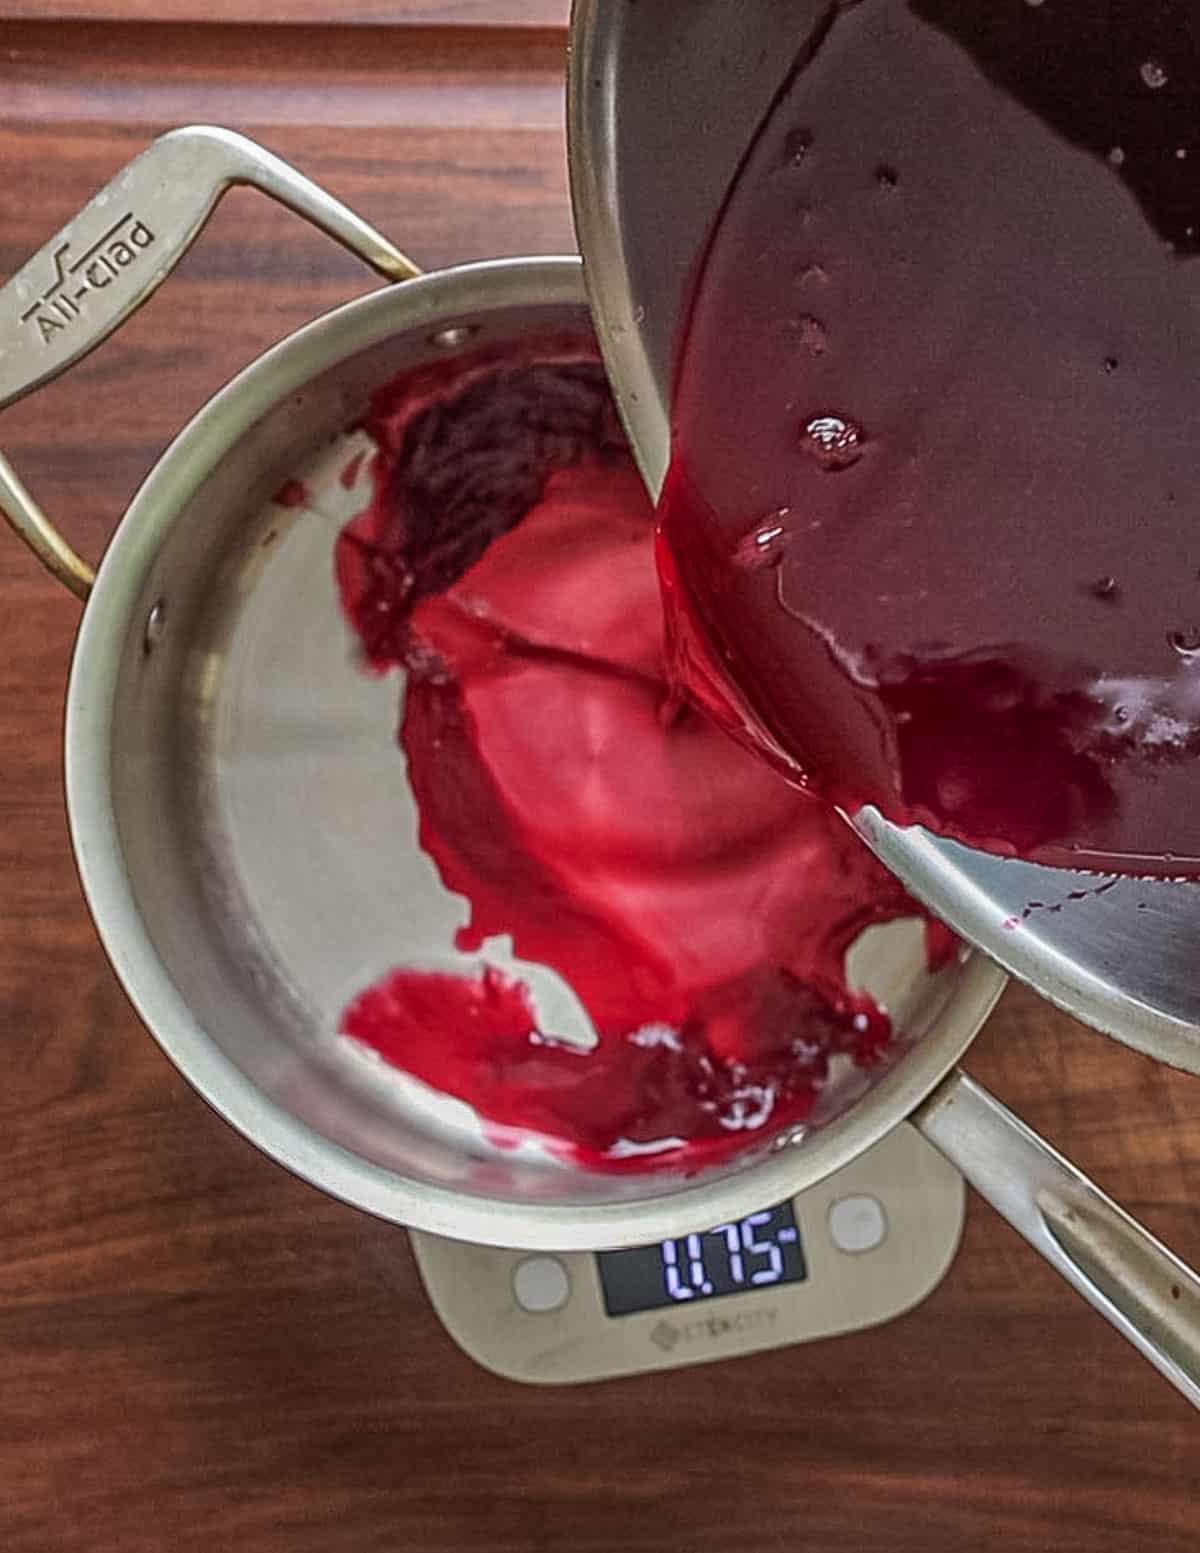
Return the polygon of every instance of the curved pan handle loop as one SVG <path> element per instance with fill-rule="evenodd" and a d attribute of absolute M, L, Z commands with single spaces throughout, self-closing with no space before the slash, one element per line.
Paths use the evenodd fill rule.
<path fill-rule="evenodd" d="M 195 126 L 172 131 L 158 139 L 103 189 L 0 290 L 0 409 L 61 374 L 101 343 L 153 294 L 190 246 L 224 193 L 234 186 L 255 186 L 313 223 L 389 281 L 407 280 L 420 273 L 410 260 L 356 214 L 283 161 L 241 135 L 215 127 Z M 88 597 L 95 571 L 60 535 L 0 455 L 0 510 L 14 529 L 55 576 L 82 599 Z"/>
<path fill-rule="evenodd" d="M 1194 1405 L 1200 1408 L 1200 1277 L 1003 1105 L 961 1072 L 952 1073 L 910 1118 L 921 1132 L 1049 1263 Z"/>

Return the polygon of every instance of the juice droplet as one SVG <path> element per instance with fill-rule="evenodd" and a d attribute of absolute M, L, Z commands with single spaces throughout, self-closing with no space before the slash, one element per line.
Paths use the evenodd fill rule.
<path fill-rule="evenodd" d="M 880 164 L 876 169 L 875 176 L 877 184 L 884 190 L 893 190 L 898 186 L 899 180 L 898 172 L 893 166 L 886 164 Z"/>
<path fill-rule="evenodd" d="M 1084 592 L 1101 601 L 1109 603 L 1116 603 L 1120 597 L 1120 588 L 1115 578 L 1110 575 L 1105 575 L 1091 582 L 1082 585 Z"/>
<path fill-rule="evenodd" d="M 784 142 L 784 166 L 798 166 L 802 164 L 812 147 L 813 137 L 811 130 L 802 128 L 790 131 Z"/>
<path fill-rule="evenodd" d="M 1140 75 L 1142 80 L 1147 87 L 1156 90 L 1165 85 L 1168 79 L 1167 73 L 1161 63 L 1156 60 L 1146 60 L 1140 67 Z"/>
<path fill-rule="evenodd" d="M 862 456 L 865 437 L 861 428 L 854 422 L 836 414 L 823 414 L 813 417 L 803 426 L 801 443 L 803 450 L 827 471 L 838 471 L 846 469 L 857 463 Z"/>
<path fill-rule="evenodd" d="M 806 265 L 800 270 L 798 278 L 801 285 L 826 285 L 829 280 L 829 275 L 826 269 L 818 263 L 813 262 Z"/>
<path fill-rule="evenodd" d="M 1108 159 L 1111 164 L 1118 167 L 1124 163 L 1125 159 L 1125 151 L 1119 146 L 1115 146 L 1110 151 L 1108 155 Z"/>
<path fill-rule="evenodd" d="M 1192 627 L 1185 630 L 1174 630 L 1168 633 L 1167 639 L 1173 650 L 1186 660 L 1190 660 L 1200 657 L 1200 627 Z"/>
<path fill-rule="evenodd" d="M 777 567 L 783 561 L 787 536 L 785 522 L 791 511 L 785 507 L 778 510 L 756 524 L 738 543 L 734 552 L 735 562 L 745 570 L 754 571 Z"/>
<path fill-rule="evenodd" d="M 272 499 L 275 504 L 283 507 L 295 509 L 301 508 L 307 505 L 310 499 L 310 494 L 306 485 L 300 480 L 293 478 L 289 478 L 277 490 Z"/>
<path fill-rule="evenodd" d="M 796 321 L 799 344 L 811 355 L 820 356 L 825 354 L 827 347 L 827 333 L 823 322 L 811 315 L 804 315 Z"/>
<path fill-rule="evenodd" d="M 1110 374 L 1115 373 L 1119 366 L 1119 362 L 1117 357 L 1111 355 L 1104 357 L 1103 366 L 1105 373 Z"/>

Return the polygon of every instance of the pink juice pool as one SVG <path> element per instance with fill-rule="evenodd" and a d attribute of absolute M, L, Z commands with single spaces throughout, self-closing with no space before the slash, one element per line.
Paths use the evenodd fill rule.
<path fill-rule="evenodd" d="M 335 555 L 341 598 L 369 666 L 405 673 L 399 741 L 420 815 L 420 840 L 446 886 L 471 904 L 459 949 L 508 933 L 518 957 L 550 967 L 576 992 L 599 1038 L 584 1051 L 540 1029 L 529 987 L 498 968 L 460 976 L 397 968 L 350 1003 L 342 1032 L 435 1089 L 470 1103 L 497 1142 L 533 1135 L 561 1156 L 593 1170 L 693 1169 L 757 1143 L 810 1113 L 837 1053 L 866 1066 L 879 1060 L 893 1036 L 888 1014 L 846 984 L 845 951 L 868 925 L 923 914 L 828 807 L 811 801 L 683 697 L 672 679 L 656 567 L 656 521 L 613 414 L 603 371 L 586 344 L 550 339 L 509 358 L 481 354 L 402 377 L 378 395 L 367 427 L 379 444 L 373 504 L 343 530 Z M 948 933 L 931 923 L 926 938 L 936 964 L 955 952 Z"/>

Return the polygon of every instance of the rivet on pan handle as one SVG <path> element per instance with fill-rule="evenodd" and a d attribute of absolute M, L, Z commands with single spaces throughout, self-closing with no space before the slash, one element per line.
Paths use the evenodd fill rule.
<path fill-rule="evenodd" d="M 234 186 L 255 186 L 316 225 L 389 281 L 407 280 L 420 273 L 410 260 L 367 223 L 309 179 L 249 139 L 219 128 L 195 125 L 165 134 L 134 160 L 0 290 L 0 410 L 61 374 L 102 342 L 151 296 L 190 246 L 224 193 Z M 57 532 L 4 458 L 0 455 L 0 511 L 51 572 L 82 599 L 88 597 L 95 571 Z"/>
<path fill-rule="evenodd" d="M 1003 1105 L 960 1071 L 946 1079 L 910 1118 L 925 1137 L 959 1169 L 974 1188 L 1194 1405 L 1200 1408 L 1200 1277 Z"/>

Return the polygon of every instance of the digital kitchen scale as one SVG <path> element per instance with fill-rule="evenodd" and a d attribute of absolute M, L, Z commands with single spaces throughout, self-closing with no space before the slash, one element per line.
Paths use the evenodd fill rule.
<path fill-rule="evenodd" d="M 852 1163 L 796 1197 L 710 1231 L 625 1251 L 550 1255 L 481 1247 L 411 1231 L 417 1262 L 433 1307 L 456 1344 L 482 1367 L 506 1378 L 534 1384 L 583 1382 L 710 1362 L 843 1333 L 891 1320 L 919 1303 L 942 1281 L 958 1246 L 964 1217 L 964 1184 L 959 1174 L 906 1123 Z"/>

